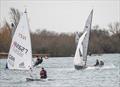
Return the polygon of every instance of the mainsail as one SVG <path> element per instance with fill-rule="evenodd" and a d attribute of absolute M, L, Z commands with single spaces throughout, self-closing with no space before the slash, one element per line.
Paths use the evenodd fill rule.
<path fill-rule="evenodd" d="M 32 56 L 31 43 L 30 32 L 30 28 L 28 23 L 27 14 L 28 13 L 24 12 L 20 20 L 16 30 L 12 39 L 12 40 L 8 56 L 7 63 L 9 69 L 16 69 L 25 70 L 29 70 L 29 69 L 32 65 Z"/>
<path fill-rule="evenodd" d="M 86 64 L 87 58 L 87 54 L 89 39 L 90 33 L 92 20 L 93 10 L 92 10 L 86 22 L 83 34 L 79 39 L 78 45 L 77 46 L 75 55 L 74 60 L 74 65 L 78 67 L 79 66 L 85 66 Z"/>
<path fill-rule="evenodd" d="M 83 48 L 83 62 L 84 60 L 86 65 L 87 58 L 87 54 L 89 41 L 90 36 L 91 26 L 92 22 L 93 10 L 92 10 L 87 20 L 84 28 L 84 32 L 87 32 L 86 36 L 83 41 L 83 45 L 84 43 Z"/>

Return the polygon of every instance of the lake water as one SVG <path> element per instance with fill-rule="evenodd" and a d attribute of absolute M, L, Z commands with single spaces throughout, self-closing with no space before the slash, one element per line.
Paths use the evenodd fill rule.
<path fill-rule="evenodd" d="M 57 57 L 47 59 L 39 66 L 35 68 L 33 72 L 34 78 L 39 78 L 39 73 L 42 66 L 47 70 L 48 78 L 53 80 L 49 81 L 31 81 L 27 82 L 26 79 L 28 76 L 29 78 L 29 71 L 10 70 L 8 70 L 4 69 L 6 61 L 6 59 L 0 59 L 0 87 L 120 87 L 120 54 L 104 54 L 99 56 L 96 55 L 88 57 L 88 65 L 94 65 L 97 58 L 101 59 L 105 62 L 105 66 L 103 68 L 97 69 L 99 68 L 95 69 L 91 68 L 83 70 L 79 70 L 79 71 L 74 69 L 73 64 L 73 58 L 71 57 L 63 57 L 55 58 Z"/>

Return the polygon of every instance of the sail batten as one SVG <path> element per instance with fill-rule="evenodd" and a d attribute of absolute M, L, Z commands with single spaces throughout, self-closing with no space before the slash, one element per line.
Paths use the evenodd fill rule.
<path fill-rule="evenodd" d="M 27 17 L 27 13 L 23 13 L 23 14 L 20 20 L 15 32 L 13 37 L 12 40 L 8 56 L 7 63 L 9 69 L 15 69 L 24 70 L 28 70 L 32 65 L 32 55 L 31 44 L 30 33 L 30 29 Z"/>

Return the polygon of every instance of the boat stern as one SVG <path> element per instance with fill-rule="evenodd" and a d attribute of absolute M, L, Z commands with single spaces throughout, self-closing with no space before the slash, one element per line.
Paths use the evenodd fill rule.
<path fill-rule="evenodd" d="M 79 70 L 87 68 L 85 66 L 75 65 L 74 66 L 76 70 Z"/>

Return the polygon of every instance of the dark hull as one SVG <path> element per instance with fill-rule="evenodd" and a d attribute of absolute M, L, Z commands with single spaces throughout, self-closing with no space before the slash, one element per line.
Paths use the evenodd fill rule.
<path fill-rule="evenodd" d="M 26 78 L 27 81 L 44 81 L 44 79 L 38 79 Z"/>
<path fill-rule="evenodd" d="M 26 81 L 44 81 L 42 82 L 47 81 L 54 81 L 54 79 L 40 79 L 30 78 L 26 78 Z"/>
<path fill-rule="evenodd" d="M 76 70 L 81 70 L 87 68 L 85 66 L 75 65 L 74 66 Z"/>

